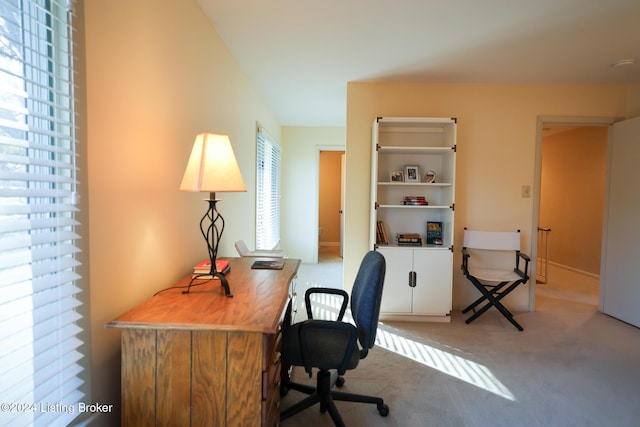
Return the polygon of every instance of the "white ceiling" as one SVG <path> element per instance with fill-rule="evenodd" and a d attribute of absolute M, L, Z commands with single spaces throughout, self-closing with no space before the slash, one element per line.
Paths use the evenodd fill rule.
<path fill-rule="evenodd" d="M 323 0 L 198 0 L 219 34 L 277 118 L 286 126 L 344 126 L 346 111 L 346 82 L 381 81 L 407 82 L 587 84 L 640 83 L 640 0 Z M 610 64 L 621 59 L 635 59 L 635 65 L 613 68 Z"/>

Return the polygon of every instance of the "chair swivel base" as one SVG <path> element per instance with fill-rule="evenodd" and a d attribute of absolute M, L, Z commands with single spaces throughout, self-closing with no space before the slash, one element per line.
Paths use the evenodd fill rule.
<path fill-rule="evenodd" d="M 292 389 L 309 395 L 310 396 L 281 412 L 280 417 L 281 421 L 286 419 L 318 403 L 319 403 L 321 412 L 328 412 L 336 426 L 341 427 L 345 425 L 338 411 L 334 401 L 345 401 L 376 404 L 377 410 L 381 416 L 387 416 L 389 413 L 389 407 L 384 402 L 382 398 L 372 396 L 360 395 L 335 391 L 331 389 L 331 372 L 320 370 L 317 375 L 317 387 L 313 387 L 306 385 L 290 382 L 286 382 L 283 386 L 283 390 Z M 335 383 L 339 386 L 345 381 L 339 376 Z"/>

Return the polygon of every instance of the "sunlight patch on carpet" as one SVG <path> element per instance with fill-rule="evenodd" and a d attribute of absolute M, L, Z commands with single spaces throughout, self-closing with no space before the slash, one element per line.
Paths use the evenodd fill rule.
<path fill-rule="evenodd" d="M 516 401 L 515 397 L 506 386 L 499 381 L 486 366 L 480 364 L 452 353 L 411 339 L 400 335 L 400 331 L 385 325 L 380 321 L 376 338 L 376 345 L 428 367 L 509 400 Z M 315 294 L 311 296 L 313 318 L 317 319 L 336 320 L 341 304 L 341 298 L 333 295 L 323 294 Z M 354 323 L 348 308 L 343 320 L 344 322 Z M 318 287 L 316 284 L 311 287 Z"/>
<path fill-rule="evenodd" d="M 380 323 L 376 339 L 376 345 L 419 363 L 434 369 L 475 386 L 509 400 L 516 401 L 515 397 L 491 372 L 487 367 L 460 356 L 451 353 L 404 337 L 392 331 Z"/>

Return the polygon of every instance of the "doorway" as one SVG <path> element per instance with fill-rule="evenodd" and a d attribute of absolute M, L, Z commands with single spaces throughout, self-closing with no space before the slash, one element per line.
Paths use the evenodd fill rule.
<path fill-rule="evenodd" d="M 595 121 L 575 119 L 552 119 L 548 121 L 539 119 L 536 167 L 537 182 L 534 209 L 533 255 L 537 257 L 536 270 L 544 269 L 543 280 L 531 280 L 530 310 L 536 308 L 536 296 L 555 296 L 597 308 L 599 304 L 600 285 L 599 280 L 601 262 L 603 219 L 607 163 L 608 132 L 610 123 L 606 120 Z M 550 231 L 538 232 L 539 228 Z"/>
<path fill-rule="evenodd" d="M 319 176 L 318 207 L 318 262 L 342 262 L 343 232 L 343 210 L 344 200 L 343 196 L 344 180 L 344 159 L 345 151 L 341 149 L 319 149 Z"/>

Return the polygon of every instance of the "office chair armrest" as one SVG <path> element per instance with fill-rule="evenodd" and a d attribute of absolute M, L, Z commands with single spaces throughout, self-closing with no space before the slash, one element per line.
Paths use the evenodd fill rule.
<path fill-rule="evenodd" d="M 307 314 L 308 319 L 313 319 L 311 299 L 310 298 L 312 294 L 320 293 L 321 294 L 327 294 L 341 296 L 342 298 L 342 302 L 339 314 L 337 320 L 342 321 L 344 314 L 345 314 L 349 298 L 349 297 L 346 291 L 340 289 L 320 287 L 316 287 L 310 288 L 305 292 L 305 303 Z"/>
<path fill-rule="evenodd" d="M 324 320 L 306 320 L 300 325 L 299 334 L 300 351 L 305 371 L 311 376 L 313 367 L 324 369 L 336 369 L 339 375 L 344 375 L 351 362 L 357 342 L 357 330 L 355 326 L 349 323 Z"/>

